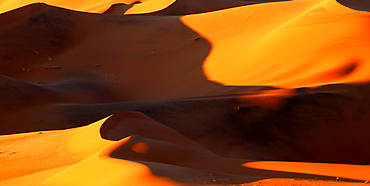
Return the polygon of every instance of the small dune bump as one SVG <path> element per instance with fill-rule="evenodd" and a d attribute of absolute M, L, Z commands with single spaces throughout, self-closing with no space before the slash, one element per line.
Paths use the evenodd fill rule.
<path fill-rule="evenodd" d="M 129 9 L 133 7 L 133 4 L 129 4 L 119 3 L 120 4 L 115 4 L 111 5 L 111 7 L 107 10 L 104 12 L 103 13 L 103 14 L 120 15 L 124 15 L 125 12 Z"/>

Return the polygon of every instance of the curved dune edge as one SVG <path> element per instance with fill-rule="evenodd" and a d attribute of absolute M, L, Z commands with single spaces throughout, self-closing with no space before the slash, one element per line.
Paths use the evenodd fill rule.
<path fill-rule="evenodd" d="M 137 4 L 136 4 L 131 8 L 127 10 L 124 14 L 126 15 L 131 14 L 141 14 L 155 12 L 166 8 L 175 2 L 177 0 L 148 0 L 150 1 L 145 1 L 141 3 Z"/>
<path fill-rule="evenodd" d="M 192 141 L 166 126 L 153 120 L 144 114 L 136 112 L 120 112 L 109 119 L 115 119 L 110 123 L 107 122 L 101 127 L 106 129 L 100 131 L 103 136 L 110 136 L 116 139 L 122 139 L 117 143 L 112 145 L 101 152 L 100 157 L 126 159 L 161 163 L 171 165 L 232 174 L 266 177 L 293 177 L 312 178 L 312 175 L 325 177 L 326 176 L 365 181 L 370 179 L 369 171 L 370 167 L 361 165 L 349 165 L 318 163 L 287 162 L 269 161 L 256 161 L 228 158 L 219 156 L 196 144 Z M 277 172 L 260 172 L 257 170 L 271 170 Z M 289 173 L 308 174 L 306 175 L 290 175 Z"/>
<path fill-rule="evenodd" d="M 325 84 L 363 82 L 370 80 L 368 73 L 370 66 L 370 57 L 366 51 L 370 47 L 368 19 L 369 13 L 353 10 L 344 6 L 333 0 L 319 0 L 305 1 L 300 0 L 296 1 L 280 2 L 253 5 L 202 14 L 182 16 L 181 21 L 190 28 L 199 33 L 212 44 L 212 50 L 203 65 L 203 70 L 208 79 L 226 85 L 270 85 L 293 88 L 305 86 L 312 86 Z"/>
<path fill-rule="evenodd" d="M 114 4 L 124 3 L 125 4 L 132 4 L 136 2 L 142 2 L 135 5 L 127 11 L 126 10 L 125 14 L 137 14 L 148 13 L 158 11 L 163 9 L 171 5 L 171 4 L 177 0 L 142 0 L 138 1 L 134 0 L 106 0 L 102 1 L 88 0 L 79 1 L 71 0 L 62 0 L 64 1 L 56 0 L 45 0 L 41 1 L 35 0 L 29 0 L 25 1 L 21 0 L 6 0 L 0 3 L 0 13 L 2 13 L 15 9 L 31 4 L 36 3 L 45 3 L 50 5 L 73 10 L 78 11 L 94 13 L 102 13 L 109 9 L 110 6 Z"/>
<path fill-rule="evenodd" d="M 241 185 L 315 185 L 319 184 L 336 185 L 355 185 L 370 180 L 370 166 L 318 163 L 263 161 L 222 157 L 209 151 L 202 146 L 190 140 L 189 133 L 197 131 L 199 135 L 216 137 L 215 133 L 226 134 L 238 141 L 237 132 L 223 131 L 229 129 L 226 124 L 257 124 L 272 123 L 254 134 L 263 137 L 262 132 L 273 125 L 296 124 L 311 126 L 311 122 L 322 127 L 312 132 L 319 135 L 306 135 L 313 131 L 302 130 L 300 135 L 309 145 L 298 143 L 302 149 L 319 149 L 308 153 L 317 153 L 321 148 L 329 149 L 342 148 L 353 157 L 367 163 L 367 130 L 369 85 L 332 85 L 315 90 L 307 89 L 278 90 L 247 93 L 239 93 L 239 97 L 228 100 L 224 98 L 235 96 L 235 91 L 230 91 L 218 84 L 208 86 L 201 70 L 202 58 L 198 65 L 184 68 L 180 65 L 194 64 L 194 55 L 202 49 L 208 54 L 208 43 L 196 33 L 189 32 L 178 25 L 179 16 L 121 16 L 99 15 L 62 10 L 43 5 L 37 15 L 50 16 L 53 12 L 65 13 L 66 17 L 52 17 L 48 20 L 57 24 L 69 16 L 76 18 L 79 32 L 71 35 L 86 43 L 65 46 L 66 51 L 54 56 L 34 48 L 27 52 L 43 59 L 39 61 L 16 54 L 22 63 L 36 62 L 30 73 L 22 66 L 12 61 L 14 68 L 5 72 L 13 78 L 0 77 L 0 83 L 12 91 L 5 92 L 3 98 L 14 110 L 1 116 L 0 123 L 14 129 L 21 128 L 37 131 L 36 125 L 53 126 L 80 126 L 91 122 L 98 118 L 106 117 L 83 127 L 54 131 L 45 131 L 0 136 L 0 185 L 78 186 L 83 185 L 109 186 L 136 185 Z M 351 10 L 331 0 L 294 1 L 254 5 L 183 17 L 182 22 L 190 21 L 192 28 L 212 43 L 212 50 L 204 65 L 205 73 L 210 80 L 227 85 L 269 85 L 291 87 L 312 86 L 330 83 L 355 83 L 368 81 L 368 13 Z M 103 13 L 110 5 L 123 2 L 103 1 L 97 2 L 68 0 L 54 5 L 60 7 L 64 2 L 68 9 L 97 13 Z M 134 14 L 156 11 L 171 4 L 172 0 L 148 0 L 138 4 L 131 0 L 124 3 L 132 7 L 125 13 Z M 53 82 L 61 71 L 68 72 L 72 69 L 86 77 L 86 82 L 73 78 L 65 83 Z M 73 68 L 43 69 L 39 64 L 57 64 L 64 59 L 70 64 L 78 64 Z M 107 86 L 95 86 L 101 82 L 86 76 L 81 68 L 105 78 L 112 78 Z M 37 82 L 35 77 L 49 78 L 49 85 L 35 85 L 21 81 Z M 114 61 L 111 52 L 115 54 L 134 54 L 132 58 Z M 109 87 L 117 87 L 114 93 L 127 94 L 124 102 L 119 102 Z M 32 40 L 49 42 L 48 37 L 43 37 L 43 32 L 29 32 L 41 37 Z M 14 30 L 28 29 L 27 24 L 16 27 L 23 19 L 15 19 Z M 0 8 L 27 1 L 0 2 Z M 212 138 L 210 145 L 218 146 L 224 151 L 230 151 Z M 176 99 L 190 96 L 208 96 L 201 99 Z M 89 64 L 77 63 L 86 56 L 90 58 Z M 330 160 L 336 159 L 335 154 L 321 154 Z M 136 38 L 127 42 L 123 36 L 128 33 L 136 33 L 126 38 Z M 292 110 L 282 109 L 288 99 Z M 137 63 L 141 57 L 147 57 L 147 63 Z M 119 81 L 113 79 L 123 68 L 125 73 L 119 74 Z M 172 98 L 175 100 L 155 101 L 145 100 Z M 268 115 L 272 109 L 283 115 Z M 176 68 L 170 68 L 174 59 L 178 60 Z M 114 63 L 100 64 L 100 58 Z M 197 129 L 201 127 L 215 129 L 210 131 Z M 178 127 L 177 130 L 168 127 L 169 123 Z M 6 16 L 19 18 L 20 13 Z M 122 67 L 121 62 L 127 62 L 129 67 Z M 314 181 L 315 177 L 330 181 Z M 79 55 L 84 51 L 91 51 L 86 55 Z M 333 182 L 337 178 L 347 182 Z M 3 110 L 10 110 L 8 106 L 2 106 Z M 283 15 L 276 10 L 287 11 Z M 288 152 L 275 146 L 278 151 Z M 121 50 L 124 46 L 134 47 Z M 233 24 L 242 22 L 245 18 L 245 24 Z M 333 91 L 330 86 L 339 87 Z M 194 78 L 189 80 L 181 76 Z M 189 126 L 189 130 L 180 130 Z M 189 132 L 187 136 L 179 134 Z M 271 151 L 271 145 L 265 148 Z M 194 69 L 199 69 L 195 76 Z M 158 81 L 159 76 L 165 80 Z M 243 18 L 246 12 L 251 13 Z M 329 138 L 319 138 L 324 135 Z M 123 111 L 133 110 L 141 112 Z"/>
<path fill-rule="evenodd" d="M 54 131 L 1 136 L 2 144 L 5 140 L 24 145 L 14 155 L 29 161 L 38 162 L 32 165 L 17 161 L 18 165 L 14 167 L 18 170 L 1 170 L 3 176 L 4 172 L 25 171 L 31 167 L 39 168 L 51 163 L 45 159 L 52 159 L 53 166 L 41 169 L 28 170 L 17 177 L 0 178 L 0 184 L 38 185 L 42 186 L 73 185 L 98 185 L 114 186 L 123 185 L 196 185 L 203 184 L 212 185 L 227 184 L 238 185 L 244 183 L 259 183 L 267 185 L 278 182 L 304 184 L 300 181 L 292 178 L 307 179 L 313 179 L 317 177 L 324 180 L 333 180 L 337 177 L 342 180 L 353 180 L 362 181 L 370 180 L 370 166 L 314 163 L 263 161 L 255 161 L 222 157 L 209 152 L 205 149 L 200 148 L 191 141 L 180 134 L 173 131 L 167 137 L 163 132 L 172 130 L 141 113 L 133 112 L 118 113 L 114 125 L 105 129 L 102 134 L 114 130 L 126 130 L 130 133 L 135 133 L 117 141 L 110 141 L 100 137 L 100 129 L 108 119 L 106 118 L 84 127 L 59 131 Z M 151 133 L 134 130 L 142 128 L 149 125 Z M 16 144 L 7 151 L 13 151 L 17 148 Z M 277 180 L 271 178 L 291 178 L 289 179 Z M 44 144 L 41 148 L 33 144 Z M 312 180 L 312 184 L 320 182 Z M 74 161 L 67 162 L 66 158 Z M 335 183 L 328 182 L 328 184 L 335 185 Z M 66 157 L 64 159 L 58 158 L 62 156 Z M 29 137 L 36 135 L 41 137 Z M 40 154 L 46 155 L 40 158 Z M 14 138 L 21 140 L 17 142 Z M 179 143 L 178 139 L 183 139 Z M 131 120 L 128 124 L 127 119 Z M 111 118 L 115 118 L 114 114 Z"/>
<path fill-rule="evenodd" d="M 113 142 L 100 138 L 99 128 L 107 118 L 103 119 L 84 127 L 55 131 L 49 131 L 25 133 L 21 134 L 5 135 L 0 136 L 0 159 L 1 157 L 0 165 L 2 168 L 0 171 L 0 180 L 21 176 L 49 169 L 73 164 L 98 152 L 113 143 Z"/>
<path fill-rule="evenodd" d="M 343 4 L 343 5 L 356 10 L 365 11 L 370 11 L 370 4 L 365 0 L 335 0 L 339 3 Z"/>
<path fill-rule="evenodd" d="M 149 168 L 142 164 L 130 161 L 111 159 L 113 158 L 107 158 L 101 157 L 97 154 L 90 157 L 70 168 L 40 183 L 40 185 L 78 185 L 82 186 L 87 185 L 95 186 L 104 185 L 110 186 L 117 185 L 164 185 L 179 185 L 181 184 L 176 184 L 167 178 L 161 178 L 154 176 L 151 172 Z"/>

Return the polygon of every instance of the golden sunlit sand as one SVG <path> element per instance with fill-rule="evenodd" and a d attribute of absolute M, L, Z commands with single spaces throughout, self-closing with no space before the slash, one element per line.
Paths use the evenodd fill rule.
<path fill-rule="evenodd" d="M 180 18 L 185 24 L 209 40 L 212 45 L 212 51 L 203 64 L 204 71 L 209 80 L 215 81 L 227 85 L 271 85 L 296 88 L 304 86 L 353 82 L 363 82 L 369 80 L 368 72 L 369 68 L 369 58 L 366 52 L 370 45 L 368 21 L 369 13 L 352 10 L 332 0 L 304 1 L 281 2 L 247 6 L 238 8 L 187 16 Z"/>
<path fill-rule="evenodd" d="M 128 5 L 135 4 L 135 2 L 140 2 L 140 4 L 137 4 L 130 9 L 126 14 L 148 13 L 161 10 L 167 7 L 172 4 L 176 0 L 155 0 L 157 1 L 149 0 L 138 1 L 132 0 L 106 0 L 102 1 L 88 0 L 81 1 L 67 0 L 51 0 L 45 1 L 29 0 L 23 1 L 25 0 L 19 0 L 7 1 L 8 0 L 1 2 L 0 12 L 2 13 L 14 9 L 30 4 L 35 3 L 41 3 L 39 2 L 50 4 L 48 5 L 56 6 L 73 10 L 86 12 L 97 13 L 102 13 L 108 9 L 111 5 L 124 3 Z"/>
<path fill-rule="evenodd" d="M 25 186 L 116 186 L 169 185 L 173 186 L 196 185 L 367 185 L 370 180 L 370 137 L 370 74 L 370 38 L 369 33 L 370 3 L 362 0 L 294 0 L 290 1 L 208 0 L 117 0 L 83 1 L 55 0 L 36 1 L 4 0 L 0 4 L 0 185 Z"/>

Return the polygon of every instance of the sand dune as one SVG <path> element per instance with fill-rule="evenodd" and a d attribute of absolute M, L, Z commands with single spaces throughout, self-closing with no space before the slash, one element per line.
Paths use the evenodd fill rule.
<path fill-rule="evenodd" d="M 362 0 L 303 0 L 281 1 L 217 0 L 148 0 L 58 1 L 54 0 L 38 1 L 7 0 L 0 3 L 0 185 L 39 185 L 45 186 L 68 185 L 104 185 L 108 186 L 135 185 L 365 185 L 370 179 L 369 118 L 370 108 L 369 59 L 368 50 L 370 46 L 368 32 L 369 3 Z"/>
<path fill-rule="evenodd" d="M 31 0 L 6 0 L 1 2 L 1 7 L 0 11 L 1 13 L 18 8 L 31 4 L 41 2 L 46 3 L 51 5 L 78 11 L 81 11 L 97 13 L 101 13 L 108 9 L 112 4 L 121 3 L 130 4 L 134 2 L 136 2 L 131 0 L 123 1 L 114 0 L 100 1 L 88 0 L 80 1 L 64 0 L 66 1 L 52 0 L 43 1 Z"/>
<path fill-rule="evenodd" d="M 33 16 L 25 20 L 16 22 L 12 28 L 24 28 L 25 32 L 4 29 L 2 39 L 4 49 L 8 42 L 18 46 L 16 54 L 5 51 L 1 74 L 31 83 L 44 82 L 51 84 L 70 75 L 72 73 L 78 74 L 82 73 L 91 74 L 105 81 L 105 83 L 118 92 L 122 101 L 139 100 L 152 100 L 188 97 L 193 97 L 242 92 L 257 89 L 253 87 L 225 87 L 221 85 L 207 80 L 203 73 L 201 66 L 210 49 L 209 43 L 205 40 L 193 40 L 199 35 L 182 24 L 177 17 L 155 17 L 98 15 L 75 12 L 54 7 L 43 4 L 34 4 L 18 10 Z M 9 17 L 15 17 L 16 11 L 3 14 L 5 20 Z M 40 25 L 32 29 L 26 29 L 35 22 Z M 24 58 L 33 59 L 31 63 L 27 63 Z M 54 30 L 64 30 L 58 33 Z M 26 68 L 26 73 L 21 70 Z M 14 35 L 10 38 L 6 36 Z M 197 91 L 193 91 L 196 87 Z"/>
<path fill-rule="evenodd" d="M 267 1 L 253 1 L 249 0 L 245 1 L 239 1 L 219 0 L 183 0 L 179 1 L 174 1 L 171 5 L 164 9 L 157 11 L 148 12 L 146 15 L 160 16 L 167 15 L 180 15 L 195 14 L 209 12 L 214 11 L 231 8 L 245 5 L 256 4 L 265 2 L 269 2 Z M 133 9 L 124 14 L 136 14 L 141 12 L 134 11 L 134 9 Z"/>
<path fill-rule="evenodd" d="M 103 120 L 85 127 L 67 130 L 8 136 L 4 136 L 8 141 L 15 142 L 12 138 L 19 138 L 17 146 L 13 146 L 7 151 L 15 151 L 10 160 L 22 166 L 9 166 L 9 168 L 17 168 L 23 171 L 33 171 L 27 163 L 31 159 L 24 159 L 23 162 L 13 160 L 25 153 L 32 158 L 39 157 L 33 161 L 48 167 L 34 166 L 42 170 L 47 169 L 54 173 L 60 172 L 54 176 L 44 178 L 45 172 L 34 174 L 27 177 L 19 177 L 3 181 L 6 183 L 14 180 L 28 180 L 30 176 L 40 185 L 102 185 L 115 185 L 119 184 L 140 185 L 144 184 L 157 185 L 183 185 L 202 184 L 207 181 L 214 184 L 223 184 L 228 183 L 235 184 L 266 179 L 272 177 L 299 178 L 316 178 L 333 180 L 340 176 L 344 180 L 367 180 L 369 166 L 312 163 L 272 162 L 261 162 L 242 159 L 225 158 L 209 151 L 174 131 L 140 113 L 132 112 L 122 112 L 109 118 L 110 122 Z M 46 157 L 55 160 L 59 158 L 68 158 L 69 162 L 64 160 L 55 161 L 67 165 L 74 161 L 83 160 L 66 168 L 54 169 L 48 168 L 56 164 L 45 163 Z M 105 136 L 110 133 L 110 138 L 121 139 L 117 142 L 100 139 L 98 128 L 102 128 L 101 135 Z M 49 141 L 49 143 L 43 143 L 42 147 L 34 147 L 41 141 Z M 127 137 L 121 137 L 117 131 L 125 131 Z M 28 141 L 19 149 L 19 140 Z M 349 174 L 348 169 L 356 172 Z M 45 155 L 40 158 L 37 154 Z M 36 153 L 31 155 L 29 151 Z M 115 126 L 111 126 L 114 122 Z M 47 140 L 53 138 L 55 140 Z"/>
<path fill-rule="evenodd" d="M 227 85 L 271 85 L 296 88 L 300 87 L 326 84 L 368 81 L 369 59 L 365 52 L 369 47 L 367 32 L 368 28 L 367 19 L 369 13 L 356 11 L 341 5 L 335 1 L 330 0 L 320 1 L 300 1 L 271 3 L 247 6 L 233 9 L 213 12 L 197 15 L 184 16 L 180 19 L 188 26 L 210 41 L 212 45 L 212 51 L 205 61 L 203 67 L 208 79 Z"/>

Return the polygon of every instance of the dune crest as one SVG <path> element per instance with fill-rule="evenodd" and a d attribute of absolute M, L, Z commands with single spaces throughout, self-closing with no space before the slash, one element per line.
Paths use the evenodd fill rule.
<path fill-rule="evenodd" d="M 169 185 L 174 186 L 197 185 L 230 186 L 259 185 L 362 185 L 370 182 L 370 149 L 369 126 L 370 116 L 370 55 L 369 18 L 368 3 L 362 0 L 163 0 L 81 0 L 47 0 L 37 3 L 33 0 L 4 0 L 0 5 L 0 185 L 29 186 L 95 186 Z"/>
<path fill-rule="evenodd" d="M 301 178 L 313 178 L 318 177 L 325 180 L 327 179 L 332 180 L 339 176 L 342 180 L 366 180 L 370 178 L 366 173 L 370 167 L 366 166 L 347 165 L 333 164 L 324 164 L 293 162 L 262 162 L 239 159 L 227 158 L 213 154 L 204 149 L 197 148 L 193 148 L 192 141 L 186 139 L 178 133 L 172 133 L 170 129 L 140 113 L 134 112 L 122 112 L 112 116 L 110 122 L 103 124 L 102 136 L 108 132 L 117 130 L 116 126 L 121 126 L 119 130 L 126 131 L 127 133 L 124 138 L 118 141 L 112 142 L 110 146 L 103 147 L 104 150 L 87 158 L 82 161 L 43 181 L 40 185 L 70 184 L 87 185 L 114 185 L 121 184 L 125 179 L 125 184 L 130 185 L 139 185 L 143 184 L 158 185 L 195 185 L 210 181 L 208 177 L 215 177 L 210 183 L 217 184 L 234 184 L 265 179 L 270 177 Z M 136 144 L 145 144 L 148 149 L 143 152 L 136 152 L 134 148 Z M 151 133 L 140 130 L 132 130 L 133 126 L 138 129 L 148 126 Z M 166 130 L 171 134 L 168 136 L 164 136 L 162 130 Z M 348 168 L 356 172 L 352 174 L 346 174 Z M 184 138 L 180 143 L 176 138 Z M 129 118 L 132 121 L 124 121 Z M 279 168 L 281 164 L 285 168 Z M 103 179 L 109 176 L 109 180 Z M 183 172 L 179 178 L 179 173 Z M 195 175 L 199 179 L 194 179 Z M 115 124 L 112 129 L 112 124 Z"/>
<path fill-rule="evenodd" d="M 174 3 L 177 0 L 150 0 L 146 1 L 142 1 L 142 3 L 134 4 L 132 8 L 128 9 L 124 14 L 126 15 L 131 14 L 141 14 L 155 12 L 164 9 Z"/>
<path fill-rule="evenodd" d="M 233 0 L 177 0 L 167 7 L 165 9 L 150 13 L 144 15 L 157 16 L 180 15 L 198 14 L 201 13 L 209 12 L 226 9 L 236 7 L 247 5 L 270 2 L 271 1 L 260 0 L 255 1 L 249 0 L 245 1 Z"/>
<path fill-rule="evenodd" d="M 21 134 L 5 135 L 0 136 L 0 142 L 1 146 L 0 155 L 1 160 L 0 164 L 2 168 L 0 171 L 0 180 L 8 179 L 46 170 L 66 166 L 72 165 L 96 153 L 101 151 L 103 147 L 109 146 L 112 142 L 100 138 L 99 129 L 107 118 L 105 118 L 87 126 L 59 131 L 49 131 L 26 133 Z"/>
<path fill-rule="evenodd" d="M 369 166 L 355 166 L 336 164 L 318 164 L 294 162 L 263 162 L 223 157 L 210 152 L 173 130 L 155 121 L 141 113 L 135 112 L 122 112 L 87 126 L 68 130 L 1 136 L 4 140 L 14 143 L 12 138 L 20 136 L 30 136 L 31 139 L 21 139 L 28 141 L 28 146 L 22 146 L 20 151 L 16 152 L 14 156 L 22 156 L 22 152 L 26 152 L 33 157 L 40 157 L 36 154 L 45 154 L 50 159 L 34 159 L 39 163 L 60 158 L 68 158 L 58 162 L 63 164 L 52 163 L 47 167 L 35 166 L 39 169 L 24 169 L 30 165 L 18 161 L 19 166 L 11 167 L 23 171 L 17 173 L 23 175 L 32 172 L 37 172 L 37 174 L 15 178 L 15 174 L 7 177 L 3 183 L 10 183 L 22 180 L 32 180 L 39 185 L 59 185 L 63 184 L 92 185 L 102 185 L 112 186 L 121 185 L 124 181 L 125 185 L 195 185 L 210 183 L 214 185 L 223 184 L 231 184 L 236 185 L 241 183 L 258 181 L 271 183 L 265 179 L 275 177 L 312 179 L 316 177 L 325 180 L 333 180 L 337 177 L 343 180 L 351 181 L 358 180 L 364 181 L 370 179 L 367 174 Z M 34 149 L 33 145 L 46 140 L 51 143 L 43 143 L 44 147 Z M 142 151 L 135 151 L 135 145 L 144 144 L 146 149 Z M 347 174 L 348 168 L 357 173 Z M 320 172 L 316 172 L 315 166 L 319 168 Z M 49 154 L 44 152 L 52 152 L 56 154 Z M 283 164 L 283 168 L 276 168 Z M 112 138 L 109 141 L 103 138 Z M 36 134 L 39 138 L 32 137 Z M 8 158 L 8 162 L 14 160 Z M 8 170 L 3 171 L 13 172 Z"/>
<path fill-rule="evenodd" d="M 106 0 L 102 1 L 88 0 L 79 1 L 69 0 L 62 0 L 64 1 L 56 0 L 45 0 L 41 1 L 33 0 L 24 1 L 20 0 L 4 0 L 0 5 L 0 13 L 2 13 L 15 9 L 31 4 L 36 3 L 44 3 L 52 6 L 56 6 L 77 11 L 96 13 L 102 13 L 108 10 L 111 5 L 122 3 L 127 4 L 127 5 L 131 4 L 136 5 L 131 8 L 133 9 L 124 14 L 138 14 L 154 12 L 165 8 L 177 0 L 144 0 L 140 1 L 132 0 Z M 142 4 L 138 5 L 140 4 L 136 2 L 141 2 Z"/>
<path fill-rule="evenodd" d="M 362 82 L 368 81 L 370 77 L 366 73 L 369 69 L 369 57 L 365 51 L 369 48 L 368 27 L 368 12 L 359 12 L 343 6 L 334 0 L 315 0 L 309 1 L 275 2 L 247 6 L 196 15 L 190 15 L 180 18 L 184 23 L 210 41 L 212 45 L 212 51 L 204 62 L 203 69 L 208 79 L 226 85 L 270 85 L 293 88 L 305 86 L 313 86 L 337 83 Z M 350 73 L 333 75 L 340 66 L 350 66 L 353 61 L 356 61 L 358 67 Z"/>
<path fill-rule="evenodd" d="M 203 147 L 183 136 L 179 133 L 174 130 L 159 123 L 145 115 L 139 112 L 124 112 L 115 114 L 107 120 L 101 128 L 101 135 L 104 139 L 115 140 L 119 140 L 133 135 L 137 135 L 152 139 L 166 141 L 195 150 L 202 151 L 207 150 L 203 148 Z M 208 153 L 207 151 L 204 153 Z"/>

